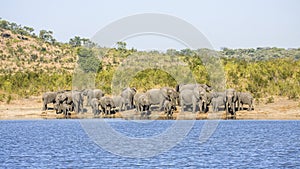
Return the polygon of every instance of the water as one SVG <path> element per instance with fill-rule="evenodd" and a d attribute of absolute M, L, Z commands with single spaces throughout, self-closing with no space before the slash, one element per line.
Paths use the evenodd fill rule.
<path fill-rule="evenodd" d="M 207 142 L 201 144 L 199 141 L 199 133 L 205 121 L 197 121 L 185 139 L 170 150 L 153 157 L 147 158 L 132 158 L 122 157 L 106 151 L 93 142 L 87 135 L 82 128 L 79 120 L 34 120 L 30 121 L 0 121 L 0 168 L 110 168 L 114 167 L 119 168 L 204 168 L 286 168 L 300 168 L 300 121 L 220 121 L 217 129 L 212 136 Z M 119 120 L 110 120 L 109 123 L 115 130 L 131 137 L 150 137 L 158 134 L 174 123 L 174 121 L 155 121 L 148 123 L 137 123 Z"/>

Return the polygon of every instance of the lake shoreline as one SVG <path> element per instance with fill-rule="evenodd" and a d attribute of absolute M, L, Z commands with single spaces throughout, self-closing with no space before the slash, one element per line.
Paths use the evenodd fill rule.
<path fill-rule="evenodd" d="M 300 120 L 300 102 L 292 100 L 282 97 L 275 97 L 273 103 L 261 103 L 259 104 L 255 103 L 254 107 L 255 109 L 251 111 L 244 110 L 236 112 L 235 120 Z M 27 99 L 14 100 L 9 104 L 2 102 L 0 104 L 0 120 L 28 120 L 59 119 L 66 119 L 62 114 L 56 114 L 53 110 L 41 111 L 42 103 L 40 97 L 31 97 Z M 223 120 L 230 119 L 234 118 L 228 115 L 226 119 L 226 115 L 224 111 L 221 111 L 217 113 L 207 112 L 209 113 L 198 113 L 194 114 L 190 112 L 179 113 L 180 109 L 173 114 L 173 120 Z M 71 119 L 82 119 L 105 118 L 118 118 L 128 120 L 148 120 L 147 118 L 141 118 L 140 114 L 136 113 L 135 110 L 124 111 L 108 116 L 98 116 L 94 117 L 89 107 L 86 110 L 87 112 L 83 114 L 77 114 L 72 112 L 69 117 Z M 148 116 L 149 120 L 170 120 L 166 115 L 162 112 L 153 111 L 149 117 Z M 53 107 L 50 103 L 48 107 Z"/>

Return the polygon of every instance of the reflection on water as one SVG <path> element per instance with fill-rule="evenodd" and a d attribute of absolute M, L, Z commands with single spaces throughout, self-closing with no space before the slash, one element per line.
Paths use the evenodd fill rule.
<path fill-rule="evenodd" d="M 92 142 L 81 127 L 79 120 L 36 120 L 34 121 L 0 121 L 0 168 L 23 168 L 27 167 L 42 168 L 75 168 L 94 167 L 98 168 L 109 167 L 126 167 L 130 168 L 143 167 L 181 168 L 185 167 L 198 168 L 206 167 L 221 168 L 227 167 L 234 168 L 260 168 L 264 167 L 273 168 L 284 168 L 291 167 L 296 168 L 300 166 L 300 121 L 221 121 L 216 131 L 208 141 L 202 144 L 199 141 L 199 134 L 205 121 L 197 121 L 188 135 L 184 140 L 169 151 L 163 153 L 151 158 L 131 158 L 121 157 L 105 151 Z M 115 130 L 131 137 L 150 137 L 159 134 L 172 125 L 175 121 L 153 121 L 149 123 L 138 123 L 120 120 L 110 120 L 109 123 Z"/>

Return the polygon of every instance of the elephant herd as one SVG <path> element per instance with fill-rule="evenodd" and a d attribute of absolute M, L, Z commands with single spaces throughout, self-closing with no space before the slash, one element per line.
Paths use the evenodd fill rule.
<path fill-rule="evenodd" d="M 207 85 L 203 84 L 185 84 L 183 85 L 177 85 L 176 90 L 179 94 L 179 101 L 181 106 L 182 112 L 188 106 L 192 106 L 192 112 L 196 112 L 197 107 L 199 111 L 205 113 L 209 111 L 209 105 L 211 105 L 213 112 L 218 112 L 222 106 L 225 108 L 226 114 L 231 113 L 229 114 L 235 115 L 236 110 L 242 110 L 244 104 L 249 105 L 248 111 L 253 110 L 253 97 L 251 93 L 247 92 L 238 92 L 234 89 L 227 89 L 222 92 L 213 92 L 211 87 Z"/>
<path fill-rule="evenodd" d="M 242 110 L 244 104 L 249 105 L 248 109 L 249 111 L 253 109 L 253 96 L 248 92 L 238 92 L 234 89 L 227 89 L 222 92 L 214 92 L 210 86 L 203 84 L 180 84 L 175 87 L 177 88 L 165 87 L 147 90 L 146 92 L 139 92 L 134 88 L 127 87 L 123 89 L 119 96 L 109 96 L 104 94 L 104 92 L 99 89 L 87 89 L 79 91 L 69 91 L 47 92 L 42 95 L 43 105 L 43 110 L 47 110 L 47 104 L 52 103 L 57 114 L 62 113 L 66 115 L 71 111 L 78 113 L 84 113 L 83 105 L 84 97 L 87 101 L 85 106 L 90 106 L 94 115 L 100 115 L 100 113 L 108 115 L 116 111 L 124 111 L 135 108 L 137 112 L 141 114 L 141 116 L 148 116 L 153 110 L 164 111 L 168 118 L 172 117 L 174 110 L 175 112 L 179 106 L 182 112 L 187 111 L 206 113 L 209 111 L 210 104 L 213 112 L 217 112 L 222 108 L 228 113 L 235 115 L 237 110 Z"/>

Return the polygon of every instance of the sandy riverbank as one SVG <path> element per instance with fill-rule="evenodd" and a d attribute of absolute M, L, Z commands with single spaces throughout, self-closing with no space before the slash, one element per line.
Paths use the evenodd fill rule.
<path fill-rule="evenodd" d="M 244 110 L 237 112 L 236 119 L 245 120 L 300 120 L 300 101 L 287 100 L 287 98 L 279 97 L 274 98 L 274 103 L 264 104 L 266 103 L 255 104 L 255 110 L 251 111 Z M 57 115 L 53 110 L 42 111 L 41 109 L 42 105 L 40 97 L 31 97 L 31 98 L 19 100 L 14 100 L 9 104 L 3 103 L 5 102 L 0 103 L 0 120 L 11 120 L 34 119 L 50 119 L 65 118 L 61 115 Z M 180 113 L 176 112 L 173 116 L 174 119 L 214 119 L 225 119 L 225 112 L 222 111 L 216 114 L 211 113 L 201 114 L 197 113 L 196 116 L 193 114 L 188 112 L 184 113 Z M 113 118 L 136 119 L 140 119 L 140 115 L 133 110 L 123 112 L 108 116 L 105 118 Z M 94 118 L 93 114 L 92 114 L 90 109 L 88 108 L 86 113 L 78 115 L 74 113 L 71 114 L 70 118 Z M 166 119 L 166 118 L 163 112 L 157 112 L 153 111 L 150 117 L 152 119 Z M 51 103 L 48 107 L 52 107 Z M 103 118 L 103 116 L 99 116 L 101 117 L 96 118 Z"/>

